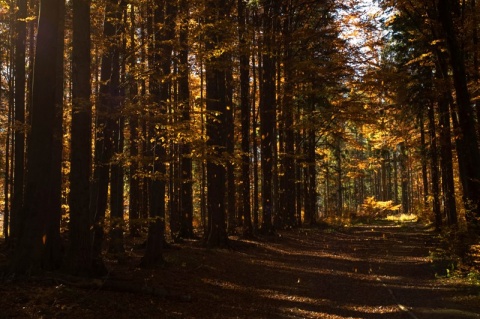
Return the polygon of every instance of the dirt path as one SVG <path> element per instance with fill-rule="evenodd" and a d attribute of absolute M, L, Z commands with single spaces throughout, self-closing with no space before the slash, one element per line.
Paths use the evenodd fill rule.
<path fill-rule="evenodd" d="M 166 251 L 167 266 L 160 269 L 142 270 L 135 267 L 141 252 L 131 252 L 124 263 L 111 263 L 112 277 L 143 282 L 149 285 L 166 287 L 174 293 L 191 295 L 192 300 L 187 302 L 143 295 L 105 291 L 101 289 L 89 290 L 42 283 L 0 284 L 0 318 L 250 318 L 401 318 L 412 319 L 480 318 L 480 289 L 457 281 L 437 280 L 434 275 L 437 270 L 430 262 L 428 256 L 434 247 L 431 233 L 425 232 L 417 225 L 398 227 L 394 223 L 374 226 L 354 227 L 342 229 L 299 229 L 280 233 L 279 237 L 262 238 L 254 241 L 237 240 L 232 243 L 233 250 L 206 250 L 196 241 L 183 243 L 180 248 Z"/>

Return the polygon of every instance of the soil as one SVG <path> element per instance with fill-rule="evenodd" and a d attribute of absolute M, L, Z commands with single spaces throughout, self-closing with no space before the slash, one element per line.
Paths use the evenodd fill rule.
<path fill-rule="evenodd" d="M 378 224 L 336 228 L 330 227 L 304 228 L 278 232 L 275 236 L 257 237 L 251 240 L 232 237 L 230 249 L 205 249 L 201 241 L 186 241 L 164 251 L 165 265 L 152 269 L 137 268 L 143 251 L 131 248 L 121 260 L 108 256 L 109 277 L 86 283 L 74 282 L 67 277 L 52 276 L 32 277 L 21 280 L 6 278 L 0 284 L 0 318 L 238 318 L 433 318 L 480 318 L 480 287 L 466 278 L 446 278 L 450 264 L 446 262 L 432 262 L 431 256 L 437 251 L 438 241 L 434 233 L 417 224 L 397 224 L 389 221 Z M 107 285 L 107 282 L 116 282 L 117 286 Z M 122 287 L 134 287 L 130 291 Z"/>

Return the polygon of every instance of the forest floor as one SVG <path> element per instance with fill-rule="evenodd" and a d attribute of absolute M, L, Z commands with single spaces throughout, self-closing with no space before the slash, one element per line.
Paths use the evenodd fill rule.
<path fill-rule="evenodd" d="M 104 280 L 97 280 L 95 285 L 68 284 L 68 279 L 54 278 L 31 278 L 27 280 L 0 282 L 0 318 L 215 318 L 434 318 L 480 318 L 480 285 L 465 276 L 445 276 L 450 266 L 450 260 L 431 257 L 439 254 L 437 236 L 419 223 L 400 224 L 385 222 L 347 227 L 330 227 L 304 228 L 278 232 L 277 236 L 261 237 L 251 240 L 232 238 L 231 249 L 205 249 L 200 241 L 186 241 L 165 251 L 165 265 L 154 269 L 141 269 L 137 267 L 142 251 L 130 250 L 122 260 L 109 259 L 110 274 L 106 281 L 124 282 L 126 286 L 140 286 L 136 293 L 106 285 Z M 145 286 L 158 288 L 154 292 L 141 289 Z"/>

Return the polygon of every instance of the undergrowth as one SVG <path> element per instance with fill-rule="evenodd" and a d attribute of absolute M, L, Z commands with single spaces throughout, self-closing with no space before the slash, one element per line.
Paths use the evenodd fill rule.
<path fill-rule="evenodd" d="M 459 229 L 454 227 L 445 228 L 438 234 L 439 244 L 438 248 L 429 255 L 437 277 L 450 278 L 462 278 L 468 280 L 472 285 L 480 286 L 480 237 L 476 234 L 465 229 Z"/>

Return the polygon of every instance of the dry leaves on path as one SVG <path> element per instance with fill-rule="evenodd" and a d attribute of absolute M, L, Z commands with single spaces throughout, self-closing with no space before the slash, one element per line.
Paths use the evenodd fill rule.
<path fill-rule="evenodd" d="M 136 283 L 141 282 L 150 287 L 164 287 L 175 296 L 191 296 L 191 298 L 164 298 L 157 295 L 106 290 L 101 287 L 88 289 L 45 281 L 33 280 L 0 285 L 0 318 L 219 318 L 436 318 L 480 318 L 480 290 L 466 281 L 439 280 L 435 275 L 436 270 L 429 257 L 436 244 L 432 233 L 415 224 L 403 225 L 386 223 L 379 225 L 359 226 L 339 229 L 329 228 L 306 228 L 279 232 L 278 236 L 258 237 L 254 240 L 232 238 L 232 249 L 205 249 L 200 241 L 188 241 L 165 253 L 166 266 L 148 270 L 137 268 L 141 252 L 131 252 L 122 263 L 110 262 L 111 277 Z"/>

